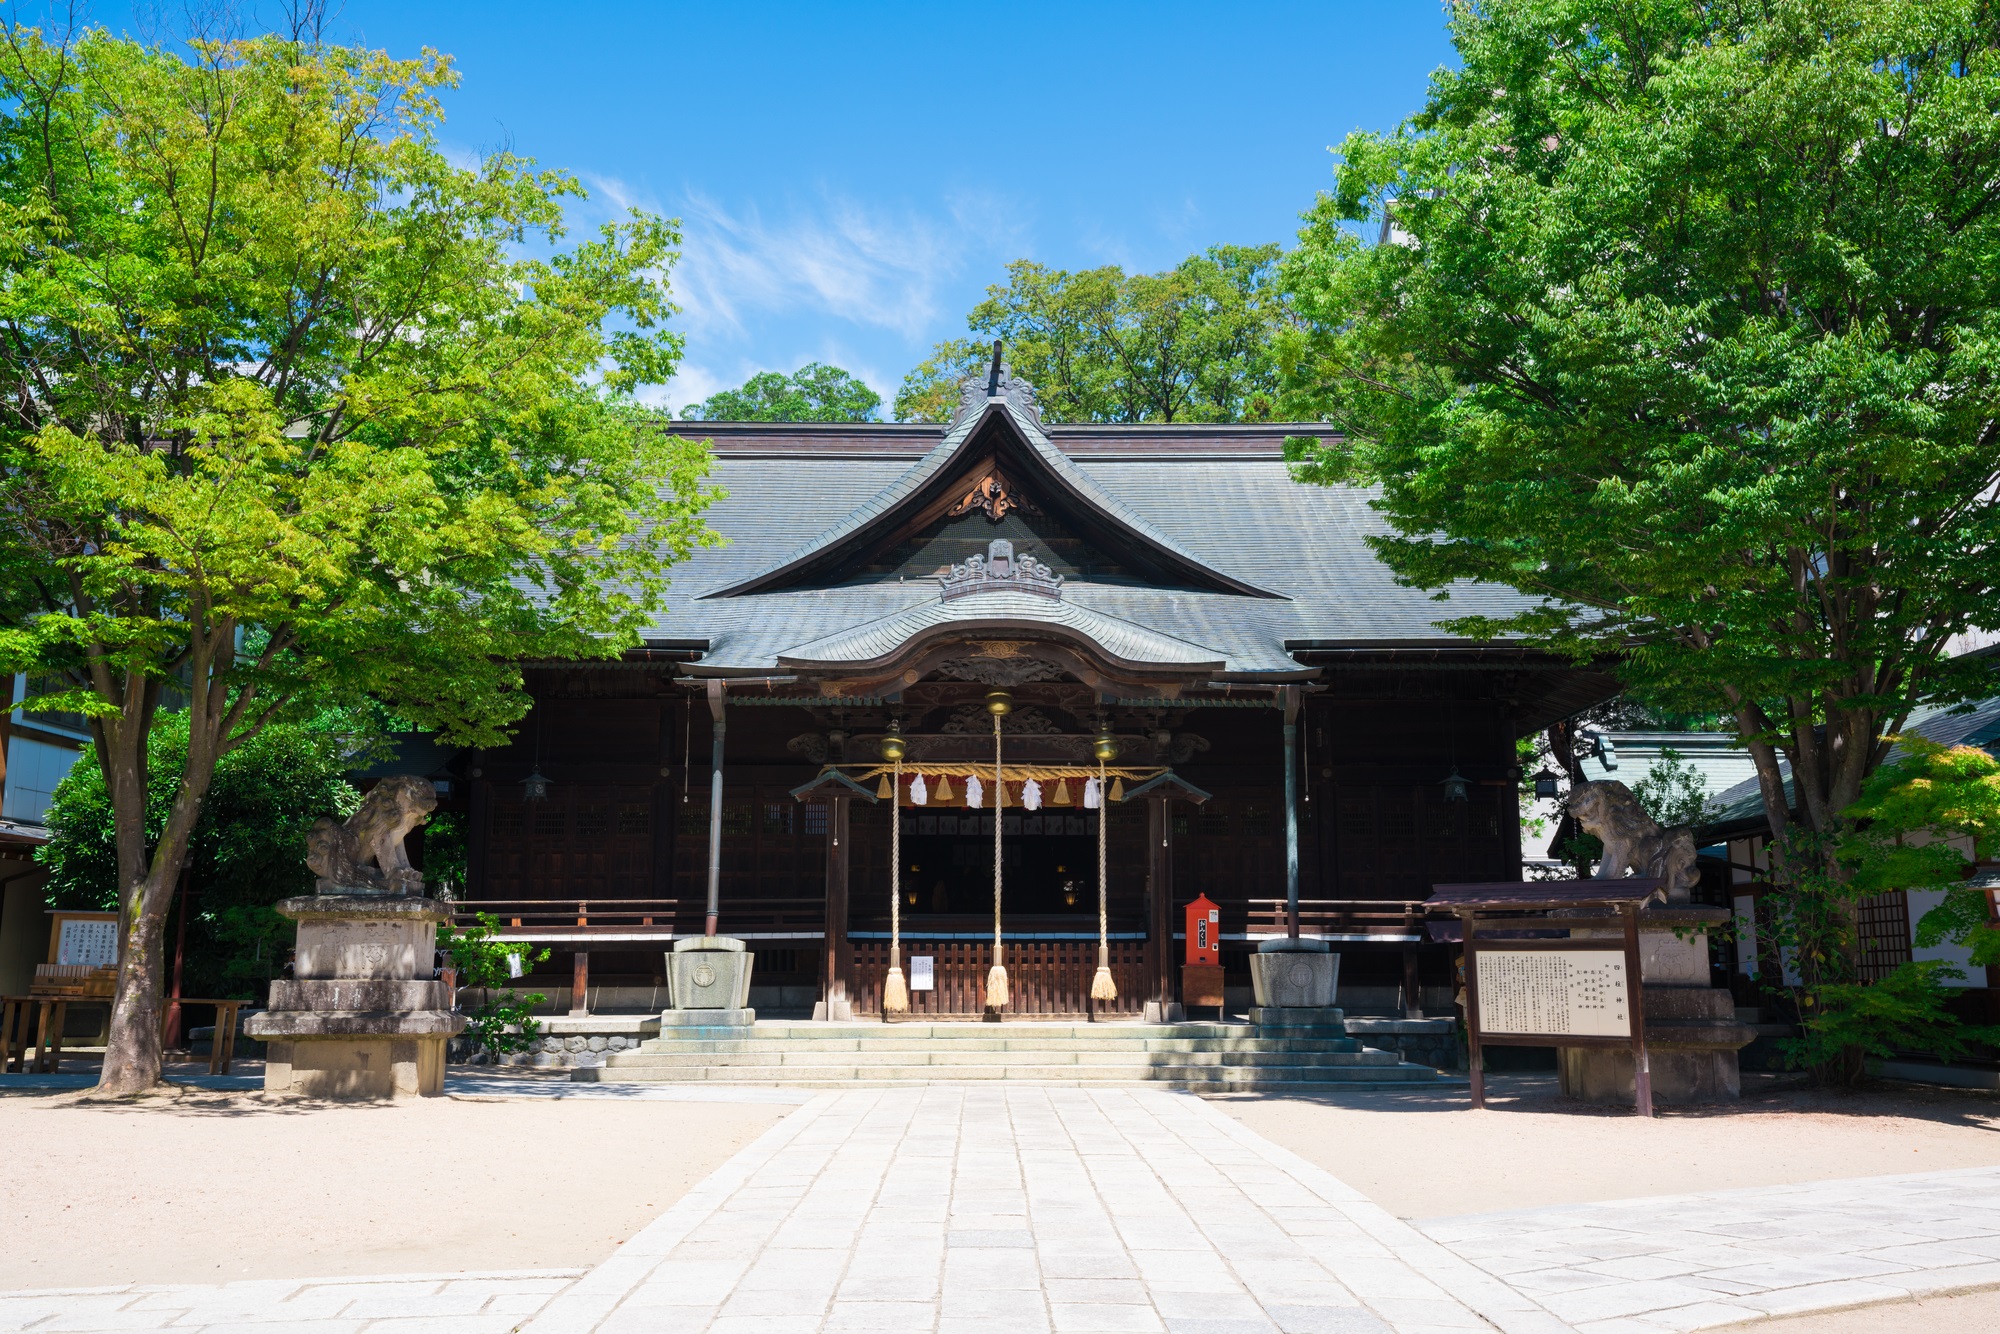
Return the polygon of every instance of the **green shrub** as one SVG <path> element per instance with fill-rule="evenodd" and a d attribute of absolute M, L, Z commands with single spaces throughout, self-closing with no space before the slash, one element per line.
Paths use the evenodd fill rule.
<path fill-rule="evenodd" d="M 476 1048 L 498 1055 L 524 1052 L 540 1034 L 540 1025 L 533 1015 L 534 1007 L 547 1001 L 543 993 L 518 994 L 509 985 L 521 971 L 550 957 L 546 948 L 534 953 L 531 946 L 494 940 L 500 924 L 490 913 L 476 913 L 476 924 L 459 931 L 441 923 L 438 929 L 438 948 L 447 952 L 458 972 L 458 990 L 478 989 L 484 998 L 476 1009 L 467 1012 L 469 1035 Z"/>

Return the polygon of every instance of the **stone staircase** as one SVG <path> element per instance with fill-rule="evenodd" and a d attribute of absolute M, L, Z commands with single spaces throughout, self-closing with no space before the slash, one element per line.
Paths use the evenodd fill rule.
<path fill-rule="evenodd" d="M 1004 1080 L 1067 1085 L 1151 1084 L 1207 1093 L 1401 1089 L 1465 1083 L 1464 1079 L 1405 1061 L 1396 1052 L 1370 1049 L 1348 1035 L 1339 1010 L 1323 1010 L 1310 1023 L 1176 1023 L 1011 1021 L 997 1025 L 968 1022 L 836 1022 L 768 1021 L 745 1025 L 663 1024 L 661 1036 L 608 1056 L 602 1065 L 572 1070 L 571 1079 L 586 1082 L 712 1082 L 739 1085 L 806 1087 L 901 1086 L 940 1082 Z"/>

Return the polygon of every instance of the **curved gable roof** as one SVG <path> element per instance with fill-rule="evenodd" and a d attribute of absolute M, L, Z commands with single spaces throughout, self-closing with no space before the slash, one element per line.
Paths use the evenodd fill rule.
<path fill-rule="evenodd" d="M 733 584 L 702 595 L 707 598 L 727 598 L 799 588 L 832 581 L 864 552 L 886 546 L 957 489 L 967 472 L 989 455 L 1015 469 L 1025 487 L 1048 507 L 1068 511 L 1070 520 L 1095 540 L 1168 584 L 1200 591 L 1279 599 L 1287 597 L 1227 572 L 1185 548 L 1104 489 L 1053 444 L 1032 417 L 1005 395 L 994 395 L 982 410 L 965 416 L 936 447 L 884 489 L 790 555 Z"/>

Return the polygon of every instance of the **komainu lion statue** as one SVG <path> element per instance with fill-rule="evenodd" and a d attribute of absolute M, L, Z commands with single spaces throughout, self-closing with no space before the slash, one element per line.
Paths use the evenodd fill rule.
<path fill-rule="evenodd" d="M 1604 850 L 1596 872 L 1599 878 L 1621 878 L 1629 874 L 1660 878 L 1665 884 L 1668 904 L 1688 904 L 1699 877 L 1691 828 L 1664 829 L 1651 818 L 1627 785 L 1615 780 L 1597 780 L 1576 785 L 1570 797 L 1569 812 L 1583 831 L 1600 839 Z"/>
<path fill-rule="evenodd" d="M 307 834 L 307 865 L 317 874 L 317 892 L 410 895 L 423 893 L 424 877 L 410 865 L 404 843 L 406 836 L 429 817 L 438 802 L 434 786 L 423 778 L 404 775 L 383 778 L 367 793 L 359 810 L 342 824 L 328 817 L 316 821 Z"/>

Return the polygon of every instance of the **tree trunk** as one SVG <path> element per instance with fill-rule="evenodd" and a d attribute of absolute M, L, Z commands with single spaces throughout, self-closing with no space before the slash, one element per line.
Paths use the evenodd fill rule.
<path fill-rule="evenodd" d="M 166 904 L 171 897 L 162 886 L 172 886 L 171 878 L 162 882 L 158 865 L 134 893 L 122 915 L 122 949 L 106 1051 L 98 1091 L 117 1096 L 145 1093 L 161 1082 L 161 1012 L 164 983 L 163 942 Z M 183 857 L 174 857 L 174 874 Z"/>
<path fill-rule="evenodd" d="M 161 1083 L 161 1023 L 165 976 L 163 948 L 165 918 L 231 721 L 220 682 L 191 691 L 189 746 L 178 789 L 159 841 L 148 857 L 145 843 L 148 796 L 147 750 L 155 688 L 135 674 L 128 682 L 122 714 L 95 725 L 112 800 L 121 879 L 120 961 L 99 1091 L 116 1096 L 143 1094 Z M 191 659 L 191 681 L 210 681 L 216 637 L 199 639 Z"/>

